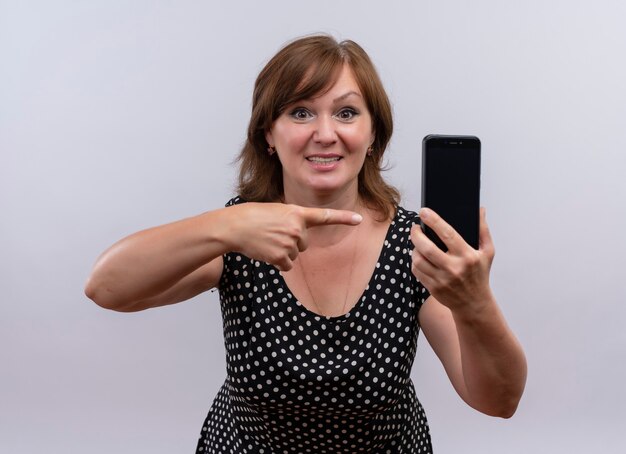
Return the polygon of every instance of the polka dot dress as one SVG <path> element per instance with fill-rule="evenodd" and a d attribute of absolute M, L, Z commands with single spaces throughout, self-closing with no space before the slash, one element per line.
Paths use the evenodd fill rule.
<path fill-rule="evenodd" d="M 417 214 L 399 207 L 385 238 L 384 246 L 368 285 L 357 304 L 345 315 L 334 317 L 320 316 L 308 310 L 294 298 L 278 270 L 273 266 L 231 252 L 224 256 L 224 269 L 219 288 L 227 359 L 227 377 L 216 397 L 203 426 L 196 453 L 211 454 L 274 453 L 432 453 L 427 421 L 423 409 L 416 396 L 410 373 L 415 356 L 419 329 L 417 314 L 428 293 L 410 272 L 411 255 L 410 228 L 417 220 Z M 230 201 L 229 205 L 243 202 L 238 198 Z"/>

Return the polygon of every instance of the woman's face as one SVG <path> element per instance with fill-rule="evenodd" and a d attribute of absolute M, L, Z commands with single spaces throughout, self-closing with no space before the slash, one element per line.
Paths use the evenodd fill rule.
<path fill-rule="evenodd" d="M 348 65 L 344 65 L 339 77 L 330 90 L 320 96 L 300 101 L 288 106 L 276 120 L 266 135 L 267 143 L 275 148 L 283 170 L 283 180 L 286 199 L 292 199 L 300 195 L 313 195 L 326 196 L 338 191 L 353 190 L 358 191 L 358 175 L 363 165 L 367 150 L 374 140 L 371 116 L 366 106 L 366 102 Z"/>

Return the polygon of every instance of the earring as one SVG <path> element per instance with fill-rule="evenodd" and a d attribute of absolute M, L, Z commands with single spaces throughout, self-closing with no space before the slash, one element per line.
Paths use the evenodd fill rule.
<path fill-rule="evenodd" d="M 374 151 L 372 146 L 370 146 L 369 148 L 368 146 L 367 152 L 367 156 L 372 156 L 373 151 Z"/>
<path fill-rule="evenodd" d="M 267 151 L 269 156 L 272 156 L 276 151 L 275 147 L 273 146 L 268 146 Z"/>

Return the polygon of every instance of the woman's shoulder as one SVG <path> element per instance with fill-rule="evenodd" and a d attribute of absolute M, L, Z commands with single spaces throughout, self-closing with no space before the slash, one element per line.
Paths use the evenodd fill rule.
<path fill-rule="evenodd" d="M 405 209 L 404 207 L 397 205 L 395 213 L 392 223 L 393 224 L 403 227 L 408 226 L 410 227 L 415 224 L 419 223 L 419 215 L 417 212 Z"/>

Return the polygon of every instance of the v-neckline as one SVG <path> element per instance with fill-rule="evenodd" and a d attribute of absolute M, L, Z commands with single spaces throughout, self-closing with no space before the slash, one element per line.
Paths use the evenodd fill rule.
<path fill-rule="evenodd" d="M 389 243 L 392 229 L 399 214 L 399 206 L 395 214 L 388 227 L 383 240 L 370 277 L 365 287 L 358 298 L 356 302 L 346 313 L 334 316 L 328 316 L 316 313 L 305 306 L 296 296 L 288 285 L 282 273 L 278 272 L 280 283 L 290 298 L 288 298 L 288 304 L 293 304 L 302 312 L 319 320 L 328 320 L 340 321 L 344 319 L 348 319 L 353 311 L 357 310 L 363 303 L 364 297 L 372 285 L 378 273 L 379 266 L 386 253 L 386 249 L 385 245 Z"/>

